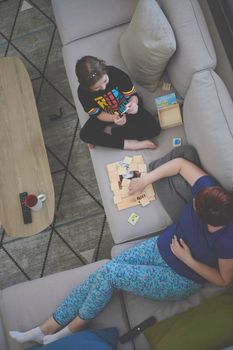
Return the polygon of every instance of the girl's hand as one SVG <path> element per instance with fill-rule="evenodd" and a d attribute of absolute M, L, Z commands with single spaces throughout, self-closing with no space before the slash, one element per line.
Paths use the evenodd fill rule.
<path fill-rule="evenodd" d="M 125 106 L 128 114 L 136 114 L 138 111 L 138 106 L 137 101 L 136 103 L 133 99 L 132 101 L 128 101 L 130 102 Z"/>
<path fill-rule="evenodd" d="M 126 124 L 127 120 L 126 115 L 123 115 L 121 118 L 118 113 L 114 113 L 114 123 L 119 126 L 124 126 L 122 125 Z"/>
<path fill-rule="evenodd" d="M 140 178 L 135 178 L 130 181 L 129 190 L 129 195 L 132 195 L 138 192 L 142 192 L 146 186 L 146 185 L 144 181 L 144 177 Z"/>
<path fill-rule="evenodd" d="M 192 259 L 191 251 L 190 250 L 186 243 L 180 238 L 179 240 L 175 234 L 172 239 L 172 244 L 171 242 L 170 247 L 174 255 L 179 259 L 185 263 L 186 263 Z"/>

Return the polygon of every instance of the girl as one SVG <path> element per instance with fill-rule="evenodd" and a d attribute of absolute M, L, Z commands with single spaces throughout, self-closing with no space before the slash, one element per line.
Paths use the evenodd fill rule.
<path fill-rule="evenodd" d="M 11 337 L 20 342 L 32 340 L 46 344 L 82 328 L 103 309 L 110 299 L 115 290 L 121 290 L 134 293 L 141 296 L 159 300 L 177 299 L 186 297 L 200 290 L 203 284 L 207 281 L 221 287 L 229 285 L 233 280 L 233 196 L 218 184 L 215 180 L 194 164 L 182 158 L 176 158 L 162 165 L 143 177 L 131 180 L 130 189 L 131 194 L 142 190 L 149 184 L 162 178 L 179 174 L 192 186 L 193 202 L 185 206 L 176 222 L 165 229 L 160 235 L 149 239 L 117 256 L 94 272 L 80 285 L 75 288 L 71 293 L 56 309 L 52 317 L 40 326 L 26 332 L 10 332 Z"/>
<path fill-rule="evenodd" d="M 136 92 L 134 87 L 128 75 L 116 67 L 106 65 L 104 61 L 92 56 L 85 56 L 78 61 L 76 65 L 76 73 L 79 82 L 78 95 L 80 101 L 84 109 L 89 115 L 89 119 L 81 130 L 80 137 L 83 141 L 89 144 L 123 149 L 128 150 L 135 150 L 147 148 L 153 149 L 157 146 L 149 139 L 159 134 L 160 128 L 154 117 L 143 108 L 142 101 Z"/>

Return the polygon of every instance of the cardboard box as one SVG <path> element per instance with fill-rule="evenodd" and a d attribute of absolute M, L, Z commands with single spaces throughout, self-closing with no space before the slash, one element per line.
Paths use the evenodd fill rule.
<path fill-rule="evenodd" d="M 162 129 L 166 129 L 172 127 L 178 126 L 183 124 L 180 109 L 180 107 L 178 103 L 162 108 L 159 108 L 158 110 L 158 114 L 160 125 Z"/>

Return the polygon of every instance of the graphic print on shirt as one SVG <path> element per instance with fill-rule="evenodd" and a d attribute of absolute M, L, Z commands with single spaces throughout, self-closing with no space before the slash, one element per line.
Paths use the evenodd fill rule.
<path fill-rule="evenodd" d="M 114 114 L 114 112 L 118 112 L 120 113 L 124 112 L 126 104 L 127 104 L 130 97 L 135 93 L 135 89 L 134 87 L 129 91 L 124 92 L 124 93 L 120 92 L 118 87 L 115 87 L 115 88 L 108 92 L 102 96 L 99 96 L 94 99 L 96 103 L 100 106 L 100 108 L 96 107 L 88 111 L 89 115 L 93 116 L 98 113 L 99 113 L 100 109 L 110 114 Z"/>

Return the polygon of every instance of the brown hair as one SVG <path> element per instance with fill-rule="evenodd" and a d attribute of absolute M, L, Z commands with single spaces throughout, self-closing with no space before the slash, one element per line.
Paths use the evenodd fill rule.
<path fill-rule="evenodd" d="M 198 193 L 195 199 L 195 204 L 196 210 L 199 216 L 208 224 L 215 226 L 223 226 L 229 223 L 233 220 L 233 195 L 224 189 L 219 186 L 212 186 L 214 187 L 209 187 L 202 190 Z"/>
<path fill-rule="evenodd" d="M 107 73 L 107 68 L 106 64 L 104 60 L 101 60 L 93 56 L 84 56 L 79 60 L 77 61 L 75 69 L 76 74 L 79 82 L 81 86 L 87 89 L 93 85 L 101 79 L 103 75 Z"/>

